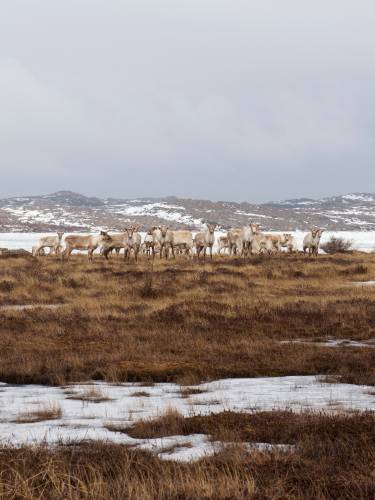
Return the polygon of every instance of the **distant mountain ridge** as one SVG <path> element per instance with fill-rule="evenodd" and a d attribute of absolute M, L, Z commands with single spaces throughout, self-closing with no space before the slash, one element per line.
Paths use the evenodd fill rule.
<path fill-rule="evenodd" d="M 143 198 L 131 199 L 90 197 L 70 191 L 60 191 L 55 193 L 39 196 L 13 197 L 0 200 L 0 232 L 38 232 L 62 230 L 67 231 L 86 231 L 100 229 L 121 230 L 130 223 L 137 223 L 144 229 L 154 225 L 166 224 L 174 228 L 185 228 L 198 229 L 208 221 L 217 222 L 222 229 L 244 225 L 251 220 L 260 222 L 264 230 L 305 230 L 313 226 L 323 227 L 329 230 L 375 230 L 375 193 L 354 193 L 318 199 L 303 198 L 257 204 L 241 202 L 198 200 L 170 196 L 158 198 Z"/>

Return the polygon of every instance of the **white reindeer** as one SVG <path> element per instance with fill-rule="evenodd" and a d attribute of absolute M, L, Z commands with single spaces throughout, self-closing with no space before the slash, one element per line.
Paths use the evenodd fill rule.
<path fill-rule="evenodd" d="M 208 223 L 207 228 L 204 232 L 200 232 L 195 235 L 194 241 L 197 253 L 197 257 L 199 258 L 202 251 L 203 251 L 203 257 L 205 260 L 207 248 L 209 248 L 210 253 L 210 257 L 212 260 L 212 251 L 215 240 L 214 232 L 217 225 Z"/>
<path fill-rule="evenodd" d="M 140 226 L 131 226 L 125 230 L 127 234 L 127 238 L 125 238 L 126 243 L 124 253 L 125 258 L 128 259 L 131 251 L 135 252 L 134 253 L 135 261 L 137 262 L 139 253 L 141 246 L 141 235 L 137 232 Z"/>
<path fill-rule="evenodd" d="M 33 247 L 33 255 L 38 256 L 43 255 L 42 251 L 46 248 L 50 248 L 50 253 L 54 253 L 57 257 L 59 255 L 62 247 L 61 243 L 64 232 L 57 232 L 58 235 L 41 237 L 39 240 L 37 245 Z"/>
<path fill-rule="evenodd" d="M 322 234 L 325 231 L 322 229 L 318 229 L 316 228 L 311 230 L 309 233 L 305 235 L 303 242 L 303 251 L 305 254 L 307 249 L 308 250 L 309 256 L 318 256 L 320 241 Z"/>

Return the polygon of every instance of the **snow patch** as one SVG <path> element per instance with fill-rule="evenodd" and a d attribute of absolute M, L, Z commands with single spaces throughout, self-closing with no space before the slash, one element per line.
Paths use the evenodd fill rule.
<path fill-rule="evenodd" d="M 36 443 L 55 444 L 68 441 L 99 440 L 121 443 L 152 450 L 163 458 L 189 460 L 214 452 L 220 444 L 213 444 L 207 436 L 198 435 L 169 437 L 151 440 L 132 439 L 126 432 L 126 428 L 139 419 L 154 418 L 173 408 L 185 416 L 218 413 L 226 410 L 244 412 L 279 409 L 290 409 L 297 412 L 307 410 L 323 410 L 332 412 L 347 410 L 375 410 L 375 399 L 372 387 L 344 384 L 324 383 L 316 376 L 290 376 L 235 379 L 224 379 L 189 387 L 202 391 L 187 398 L 182 396 L 180 384 L 162 383 L 146 386 L 135 383 L 125 383 L 117 385 L 101 382 L 94 382 L 58 387 L 34 385 L 16 385 L 0 384 L 0 442 L 18 445 Z M 30 423 L 16 423 L 19 416 L 42 407 L 61 407 L 62 414 L 61 418 Z M 74 397 L 91 390 L 101 393 L 103 398 L 97 402 Z M 148 397 L 133 395 L 141 388 L 148 393 Z M 270 445 L 247 443 L 251 447 L 267 447 Z M 111 426 L 116 429 L 120 426 L 123 432 L 113 431 Z"/>
<path fill-rule="evenodd" d="M 372 195 L 356 194 L 348 194 L 341 197 L 344 199 L 354 201 L 367 201 L 371 202 L 375 201 L 375 200 Z"/>

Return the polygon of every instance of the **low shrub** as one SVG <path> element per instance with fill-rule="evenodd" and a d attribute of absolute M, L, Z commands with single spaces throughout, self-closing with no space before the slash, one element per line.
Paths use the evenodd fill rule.
<path fill-rule="evenodd" d="M 321 249 L 328 254 L 343 253 L 351 251 L 353 243 L 352 240 L 347 240 L 343 238 L 332 236 L 329 241 L 328 241 L 322 245 L 321 244 Z"/>

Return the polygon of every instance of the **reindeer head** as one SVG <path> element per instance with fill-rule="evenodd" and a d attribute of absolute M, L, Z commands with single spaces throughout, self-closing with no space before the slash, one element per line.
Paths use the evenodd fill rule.
<path fill-rule="evenodd" d="M 163 238 L 167 236 L 166 235 L 169 229 L 169 226 L 167 226 L 163 225 L 159 227 L 159 229 L 161 232 L 161 234 Z"/>
<path fill-rule="evenodd" d="M 217 226 L 217 224 L 215 224 L 207 223 L 207 227 L 210 234 L 214 234 L 214 232 Z"/>
<path fill-rule="evenodd" d="M 290 233 L 283 233 L 283 236 L 286 243 L 291 240 L 292 236 Z"/>
<path fill-rule="evenodd" d="M 60 242 L 64 234 L 64 232 L 57 232 L 58 238 Z"/>
<path fill-rule="evenodd" d="M 255 234 L 259 232 L 260 226 L 260 225 L 256 223 L 250 222 L 249 225 L 250 228 L 252 233 Z"/>
<path fill-rule="evenodd" d="M 126 233 L 127 232 L 129 240 L 131 240 L 133 236 L 134 230 L 135 232 L 135 228 L 134 226 L 130 226 L 126 228 L 125 229 Z"/>

